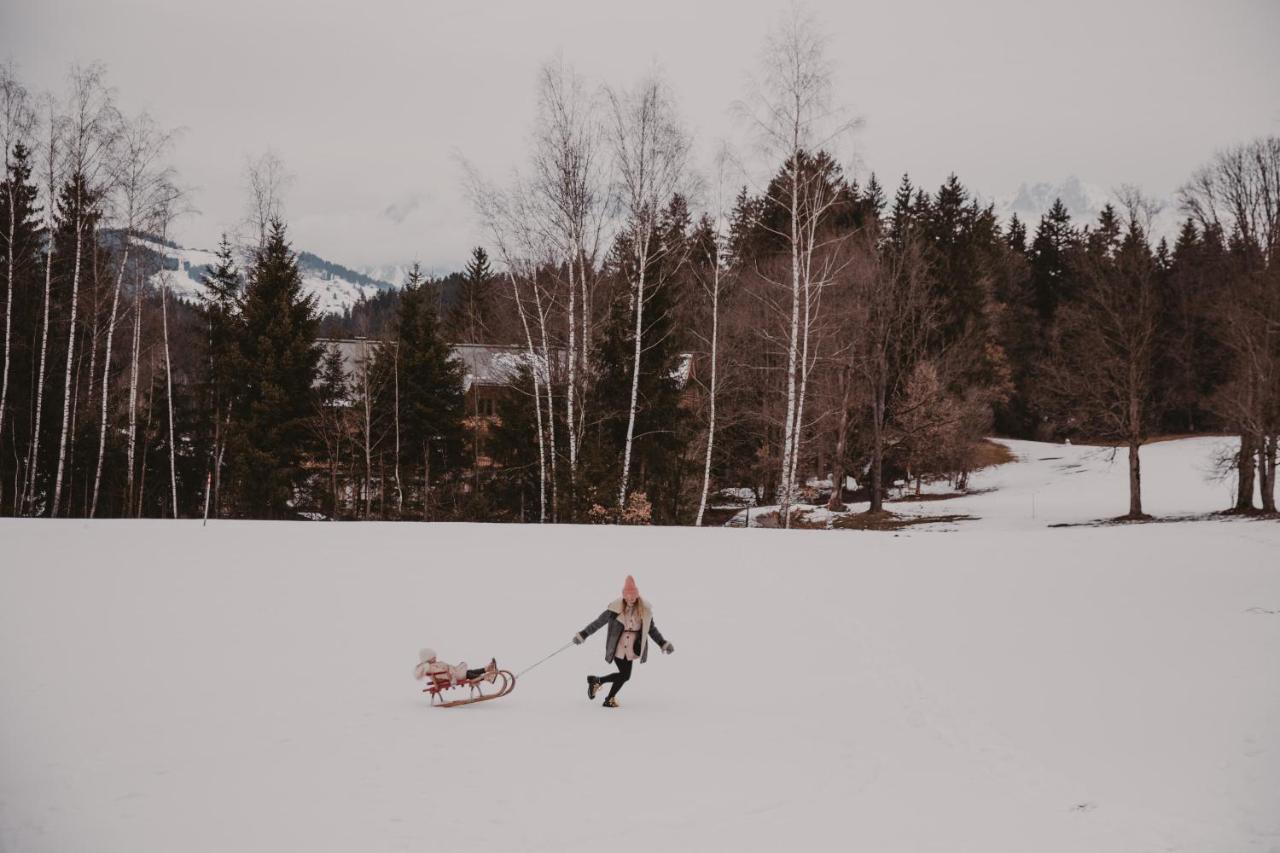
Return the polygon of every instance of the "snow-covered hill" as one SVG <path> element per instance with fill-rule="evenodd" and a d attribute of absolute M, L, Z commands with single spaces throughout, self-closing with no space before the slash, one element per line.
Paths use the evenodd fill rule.
<path fill-rule="evenodd" d="M 374 279 L 390 283 L 397 287 L 403 286 L 413 265 L 412 263 L 391 263 L 387 264 L 368 265 L 357 268 L 360 273 Z M 430 273 L 424 267 L 422 274 L 426 275 Z"/>
<path fill-rule="evenodd" d="M 1135 853 L 1139 851 L 1266 853 L 1280 846 L 1280 560 L 1280 523 L 1220 520 L 1113 527 L 1048 528 L 1048 523 L 1114 515 L 1125 507 L 1123 459 L 1112 469 L 1095 448 L 1016 443 L 1017 462 L 983 473 L 974 486 L 992 490 L 946 503 L 981 520 L 893 532 L 344 523 L 0 521 L 0 849 L 7 851 L 557 851 L 689 851 L 869 850 L 878 853 Z M 522 675 L 510 697 L 466 708 L 433 710 L 410 676 L 419 646 L 431 645 L 450 661 L 497 661 L 517 672 L 562 646 L 616 595 L 626 572 L 635 575 L 675 653 L 639 666 L 616 711 L 585 699 L 585 674 L 606 672 L 601 634 Z M 1225 506 L 1226 487 L 1207 478 L 1215 439 L 1154 444 L 1142 465 L 1152 512 L 1196 512 Z"/>
<path fill-rule="evenodd" d="M 368 298 L 397 285 L 328 261 L 309 252 L 299 251 L 298 264 L 303 281 L 304 292 L 316 298 L 318 311 L 323 314 L 342 312 L 363 298 Z M 154 240 L 142 240 L 143 245 L 165 259 L 168 269 L 153 276 L 153 283 L 159 287 L 161 276 L 167 274 L 169 283 L 175 293 L 184 299 L 197 299 L 203 291 L 200 282 L 205 272 L 218 261 L 213 251 L 180 247 Z"/>

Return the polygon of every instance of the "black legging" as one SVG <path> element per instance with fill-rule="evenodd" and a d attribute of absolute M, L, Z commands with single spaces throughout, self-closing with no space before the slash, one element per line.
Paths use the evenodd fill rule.
<path fill-rule="evenodd" d="M 619 657 L 614 662 L 619 672 L 599 678 L 599 683 L 612 683 L 606 698 L 614 698 L 631 677 L 633 662 Z"/>

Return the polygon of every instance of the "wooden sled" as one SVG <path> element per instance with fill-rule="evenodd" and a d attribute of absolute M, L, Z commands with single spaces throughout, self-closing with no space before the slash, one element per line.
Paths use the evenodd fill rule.
<path fill-rule="evenodd" d="M 514 689 L 516 677 L 507 670 L 499 670 L 493 683 L 489 682 L 485 676 L 469 679 L 453 680 L 446 672 L 432 675 L 427 685 L 422 691 L 430 695 L 432 705 L 445 708 L 471 704 L 500 698 L 507 695 Z M 455 688 L 469 688 L 470 693 L 468 698 L 445 701 L 444 692 Z"/>

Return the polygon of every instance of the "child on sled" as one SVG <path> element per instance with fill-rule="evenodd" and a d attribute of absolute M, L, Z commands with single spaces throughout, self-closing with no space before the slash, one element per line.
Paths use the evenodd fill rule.
<path fill-rule="evenodd" d="M 414 677 L 419 680 L 432 679 L 443 674 L 456 683 L 466 680 L 482 678 L 491 683 L 495 681 L 498 671 L 496 659 L 492 659 L 486 667 L 477 669 L 468 669 L 464 661 L 453 666 L 438 660 L 435 651 L 429 648 L 424 648 L 419 651 L 419 661 L 414 671 Z"/>

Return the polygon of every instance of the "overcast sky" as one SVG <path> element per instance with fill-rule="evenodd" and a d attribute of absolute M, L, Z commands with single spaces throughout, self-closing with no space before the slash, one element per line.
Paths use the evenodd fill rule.
<path fill-rule="evenodd" d="M 199 211 L 178 223 L 175 236 L 188 245 L 208 247 L 244 213 L 243 169 L 247 158 L 273 148 L 296 179 L 285 203 L 294 244 L 348 266 L 418 260 L 438 271 L 458 266 L 481 236 L 462 194 L 453 152 L 461 152 L 493 175 L 502 175 L 525 156 L 536 68 L 558 52 L 592 81 L 628 84 L 656 63 L 671 83 L 705 162 L 718 139 L 742 139 L 729 111 L 784 3 L 733 0 L 651 0 L 639 4 L 570 0 L 348 0 L 0 0 L 0 59 L 14 61 L 28 88 L 62 90 L 69 64 L 103 60 L 126 111 L 149 110 L 162 124 L 185 128 L 173 157 Z M 1275 0 L 1144 0 L 860 2 L 833 0 L 808 5 L 829 32 L 838 98 L 866 121 L 853 142 L 862 173 L 874 169 L 891 188 L 903 171 L 933 187 L 952 171 L 985 196 L 1009 195 L 1023 182 L 1058 181 L 1071 174 L 1104 188 L 1134 182 L 1156 196 L 1167 196 L 1218 147 L 1280 130 L 1280 3 Z"/>

